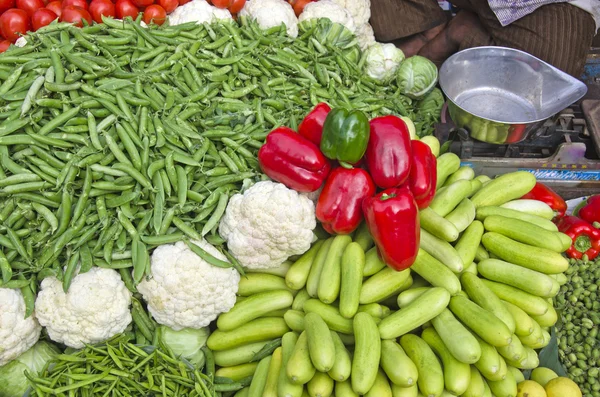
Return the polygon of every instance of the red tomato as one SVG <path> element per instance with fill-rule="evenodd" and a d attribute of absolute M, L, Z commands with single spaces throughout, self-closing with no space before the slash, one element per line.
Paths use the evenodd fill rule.
<path fill-rule="evenodd" d="M 34 13 L 32 17 L 32 26 L 34 31 L 36 31 L 42 27 L 49 25 L 53 21 L 59 17 L 54 12 L 46 8 L 41 8 Z"/>
<path fill-rule="evenodd" d="M 232 14 L 236 14 L 239 13 L 244 6 L 246 2 L 246 0 L 233 0 L 231 4 L 228 9 Z"/>
<path fill-rule="evenodd" d="M 293 7 L 296 16 L 299 16 L 303 11 L 305 6 L 309 3 L 313 1 L 314 0 L 293 0 L 290 2 Z"/>
<path fill-rule="evenodd" d="M 62 7 L 63 9 L 69 6 L 74 6 L 85 9 L 86 11 L 88 8 L 88 4 L 86 0 L 62 0 Z"/>
<path fill-rule="evenodd" d="M 10 47 L 11 43 L 11 42 L 7 40 L 4 40 L 0 42 L 0 53 L 4 52 Z"/>
<path fill-rule="evenodd" d="M 230 7 L 232 3 L 232 0 L 212 0 L 212 4 L 216 7 L 218 8 L 225 9 Z"/>
<path fill-rule="evenodd" d="M 42 0 L 16 0 L 16 4 L 17 8 L 25 11 L 30 18 L 32 17 L 33 13 L 39 9 L 44 8 L 44 4 Z"/>
<path fill-rule="evenodd" d="M 132 0 L 133 4 L 138 7 L 141 8 L 147 7 L 153 4 L 154 4 L 154 0 Z"/>
<path fill-rule="evenodd" d="M 158 4 L 163 8 L 164 8 L 167 13 L 170 13 L 176 9 L 179 4 L 178 0 L 158 0 Z"/>
<path fill-rule="evenodd" d="M 157 25 L 161 25 L 165 22 L 166 18 L 166 12 L 164 8 L 159 5 L 149 5 L 144 11 L 143 19 L 145 23 L 149 25 L 149 24 L 153 23 Z"/>
<path fill-rule="evenodd" d="M 178 0 L 180 6 L 190 2 L 192 0 Z"/>
<path fill-rule="evenodd" d="M 31 28 L 29 18 L 24 10 L 17 9 L 13 8 L 6 11 L 0 16 L 0 30 L 2 31 L 2 35 L 10 42 L 15 42 L 21 35 L 26 33 Z"/>
<path fill-rule="evenodd" d="M 0 0 L 0 14 L 9 9 L 15 7 L 15 0 Z"/>
<path fill-rule="evenodd" d="M 89 11 L 91 15 L 93 20 L 98 23 L 102 23 L 102 16 L 112 17 L 114 18 L 116 14 L 116 9 L 114 4 L 109 0 L 93 0 L 89 6 Z"/>
<path fill-rule="evenodd" d="M 63 22 L 73 23 L 76 26 L 83 27 L 83 20 L 87 21 L 88 25 L 92 25 L 92 18 L 89 12 L 81 7 L 73 6 L 68 6 L 62 9 L 61 20 Z"/>
<path fill-rule="evenodd" d="M 46 8 L 52 11 L 59 17 L 61 16 L 62 10 L 62 2 L 59 0 L 55 0 L 50 2 L 46 5 Z"/>
<path fill-rule="evenodd" d="M 116 5 L 116 14 L 117 18 L 122 19 L 128 16 L 134 19 L 136 18 L 140 11 L 131 0 L 117 0 Z"/>

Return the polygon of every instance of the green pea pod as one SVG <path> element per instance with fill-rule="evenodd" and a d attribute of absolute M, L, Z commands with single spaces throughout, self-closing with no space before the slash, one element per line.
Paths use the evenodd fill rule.
<path fill-rule="evenodd" d="M 344 164 L 354 164 L 360 161 L 366 150 L 370 135 L 370 131 L 369 120 L 365 113 L 359 110 L 348 111 L 348 110 L 341 108 L 331 110 L 325 121 L 320 148 L 323 154 L 330 159 L 337 160 Z"/>

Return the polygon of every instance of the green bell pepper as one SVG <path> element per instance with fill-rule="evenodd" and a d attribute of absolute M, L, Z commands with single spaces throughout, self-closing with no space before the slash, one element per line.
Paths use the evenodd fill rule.
<path fill-rule="evenodd" d="M 366 114 L 359 110 L 348 111 L 348 110 L 341 108 L 331 110 L 325 120 L 320 148 L 323 154 L 330 159 L 339 161 L 342 166 L 346 166 L 359 162 L 364 155 L 366 151 L 370 135 L 370 127 L 368 118 Z"/>

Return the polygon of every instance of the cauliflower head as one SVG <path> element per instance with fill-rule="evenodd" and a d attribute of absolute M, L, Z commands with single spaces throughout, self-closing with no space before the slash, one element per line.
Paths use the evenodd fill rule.
<path fill-rule="evenodd" d="M 16 289 L 0 288 L 0 367 L 13 360 L 31 348 L 38 341 L 41 331 L 41 327 L 33 314 L 25 319 L 25 302 L 20 290 Z"/>
<path fill-rule="evenodd" d="M 371 25 L 367 23 L 360 26 L 357 30 L 356 34 L 360 47 L 362 51 L 366 51 L 370 46 L 376 43 L 374 31 Z"/>
<path fill-rule="evenodd" d="M 359 26 L 367 24 L 371 17 L 371 0 L 333 0 L 338 4 L 347 9 L 351 14 L 353 18 L 356 25 Z"/>
<path fill-rule="evenodd" d="M 391 79 L 395 74 L 405 57 L 403 52 L 393 44 L 389 43 L 385 44 L 379 43 L 375 43 L 366 50 L 366 59 L 365 70 L 368 76 L 374 79 L 385 81 Z"/>
<path fill-rule="evenodd" d="M 285 24 L 287 28 L 287 32 L 290 37 L 296 38 L 298 35 L 298 21 L 291 5 L 283 0 L 251 0 L 246 2 L 239 15 L 255 20 L 262 29 L 267 29 Z"/>
<path fill-rule="evenodd" d="M 312 19 L 327 18 L 334 22 L 345 26 L 351 33 L 356 34 L 356 24 L 349 10 L 332 0 L 322 0 L 308 3 L 305 7 L 299 18 L 299 22 Z"/>
<path fill-rule="evenodd" d="M 118 272 L 114 270 L 94 267 L 85 273 L 78 274 L 74 277 L 67 293 L 63 292 L 63 284 L 55 277 L 48 277 L 43 280 L 35 303 L 36 313 L 39 323 L 47 328 L 48 334 L 52 340 L 74 348 L 83 348 L 86 343 L 98 343 L 106 340 L 117 334 L 122 333 L 132 321 L 130 310 L 131 298 L 131 292 L 127 289 Z"/>
<path fill-rule="evenodd" d="M 315 206 L 311 200 L 282 184 L 269 181 L 260 181 L 241 194 L 236 194 L 230 200 L 225 214 L 219 226 L 219 233 L 227 241 L 229 252 L 245 267 L 251 269 L 262 269 L 275 268 L 282 264 L 290 256 L 302 254 L 309 249 L 314 235 L 313 230 L 316 226 Z"/>
<path fill-rule="evenodd" d="M 174 245 L 170 244 L 160 246 L 155 249 L 151 258 L 151 278 L 143 280 L 137 287 L 147 304 L 149 311 L 157 322 L 170 327 L 176 331 L 186 328 L 200 329 L 210 324 L 219 314 L 229 311 L 235 303 L 240 275 L 234 268 L 220 268 L 211 265 L 192 252 L 184 242 L 178 242 Z M 226 257 L 206 241 L 192 241 L 214 257 L 227 262 Z"/>
<path fill-rule="evenodd" d="M 220 9 L 213 6 L 204 0 L 194 0 L 176 8 L 169 16 L 169 25 L 177 25 L 190 22 L 196 22 L 197 24 L 210 23 L 222 20 L 232 20 L 232 14 L 226 9 Z"/>

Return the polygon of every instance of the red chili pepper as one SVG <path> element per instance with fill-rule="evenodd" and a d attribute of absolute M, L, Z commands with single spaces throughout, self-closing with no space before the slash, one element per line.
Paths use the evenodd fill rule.
<path fill-rule="evenodd" d="M 407 125 L 399 118 L 392 115 L 374 118 L 370 122 L 370 137 L 366 153 L 366 164 L 376 185 L 384 189 L 400 186 L 408 179 L 411 167 L 411 144 L 410 135 Z"/>
<path fill-rule="evenodd" d="M 559 231 L 568 235 L 573 241 L 573 245 L 565 252 L 570 258 L 581 259 L 583 255 L 587 255 L 588 259 L 592 260 L 596 258 L 600 252 L 600 230 L 595 228 L 589 223 L 584 220 L 574 216 L 564 216 L 557 224 Z"/>
<path fill-rule="evenodd" d="M 600 222 L 600 195 L 595 195 L 590 197 L 586 200 L 584 205 L 577 211 L 577 216 L 591 224 L 595 222 Z"/>
<path fill-rule="evenodd" d="M 408 268 L 413 264 L 418 253 L 420 238 L 420 227 L 418 207 L 408 186 L 387 189 L 373 197 L 365 199 L 363 203 L 363 209 L 365 220 L 382 258 L 389 266 L 398 271 Z"/>
<path fill-rule="evenodd" d="M 420 210 L 429 206 L 434 197 L 436 190 L 437 176 L 436 159 L 428 145 L 415 139 L 411 144 L 412 150 L 412 164 L 409 176 L 409 183 L 410 189 Z"/>
<path fill-rule="evenodd" d="M 567 209 L 567 205 L 564 199 L 553 190 L 549 187 L 539 182 L 537 182 L 532 190 L 521 198 L 526 199 L 531 199 L 541 201 L 547 204 L 556 212 L 555 219 L 559 219 L 563 217 Z"/>
<path fill-rule="evenodd" d="M 375 194 L 376 188 L 370 176 L 365 170 L 358 168 L 346 169 L 348 168 L 340 167 L 331 171 L 331 172 L 325 183 L 323 190 L 319 197 L 316 207 L 316 217 L 321 222 L 324 229 L 331 234 L 350 234 L 358 227 L 363 218 L 362 209 L 362 204 L 365 198 L 369 198 Z"/>
<path fill-rule="evenodd" d="M 285 185 L 291 189 L 301 192 L 312 192 L 318 190 L 322 185 L 330 171 L 330 163 L 320 151 L 317 146 L 288 127 L 280 127 L 268 134 L 266 141 L 259 151 L 258 156 L 259 163 L 264 173 L 272 179 Z"/>
<path fill-rule="evenodd" d="M 329 105 L 325 103 L 318 103 L 313 109 L 302 121 L 298 128 L 298 133 L 317 145 L 318 146 L 320 145 L 325 121 L 331 109 Z"/>

